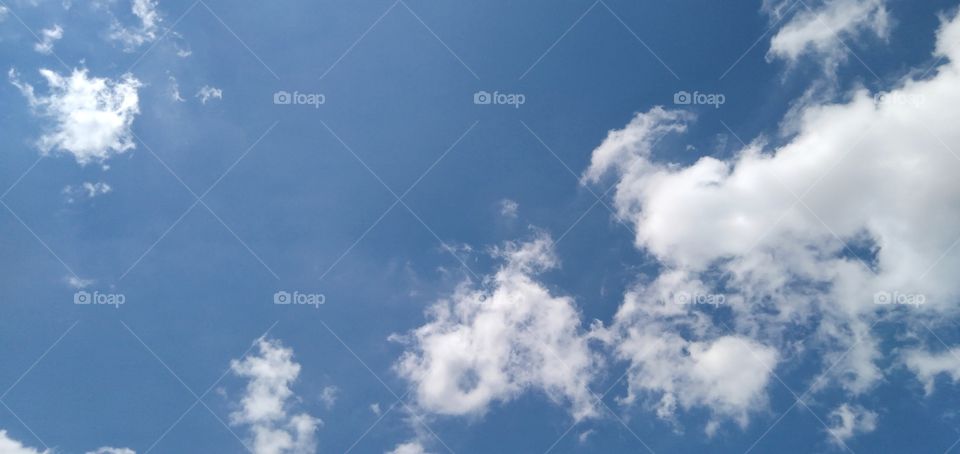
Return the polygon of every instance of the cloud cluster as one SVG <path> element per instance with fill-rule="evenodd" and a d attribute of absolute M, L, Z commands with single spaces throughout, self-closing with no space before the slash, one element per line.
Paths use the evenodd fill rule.
<path fill-rule="evenodd" d="M 45 154 L 53 150 L 69 153 L 82 165 L 92 162 L 101 162 L 116 154 L 120 154 L 134 148 L 131 129 L 134 119 L 139 113 L 139 103 L 138 90 L 142 84 L 129 73 L 117 80 L 89 76 L 87 69 L 75 69 L 70 75 L 63 75 L 48 69 L 41 69 L 40 73 L 49 85 L 49 94 L 45 96 L 38 95 L 30 84 L 20 81 L 18 73 L 11 69 L 8 78 L 23 94 L 36 115 L 50 120 L 48 131 L 40 138 L 38 145 Z"/>
<path fill-rule="evenodd" d="M 291 413 L 291 407 L 295 397 L 290 387 L 299 375 L 301 366 L 293 360 L 293 351 L 283 346 L 279 341 L 260 338 L 255 343 L 259 353 L 231 363 L 231 370 L 235 375 L 249 380 L 239 408 L 230 415 L 231 424 L 248 427 L 251 433 L 251 449 L 254 454 L 303 454 L 314 453 L 317 447 L 316 432 L 322 424 L 321 420 L 306 413 Z"/>
<path fill-rule="evenodd" d="M 654 283 L 628 294 L 615 324 L 625 341 L 618 348 L 621 357 L 631 360 L 631 370 L 642 370 L 650 358 L 664 362 L 653 368 L 667 385 L 656 387 L 657 376 L 640 375 L 640 386 L 677 394 L 721 413 L 738 414 L 730 409 L 754 407 L 764 381 L 751 382 L 752 391 L 736 398 L 733 407 L 696 390 L 704 382 L 693 379 L 687 367 L 703 368 L 698 358 L 722 341 L 711 318 L 706 321 L 693 306 L 670 307 L 676 293 L 724 293 L 738 341 L 727 340 L 715 355 L 734 359 L 729 353 L 753 353 L 757 363 L 738 366 L 762 377 L 777 356 L 798 354 L 794 328 L 814 330 L 806 347 L 823 349 L 824 369 L 839 361 L 829 375 L 842 389 L 854 395 L 869 391 L 884 375 L 876 363 L 883 354 L 870 328 L 873 321 L 896 310 L 907 319 L 956 315 L 956 298 L 960 297 L 960 254 L 950 253 L 958 240 L 960 189 L 955 180 L 960 167 L 960 134 L 950 114 L 960 102 L 960 19 L 944 20 L 935 53 L 949 60 L 930 80 L 905 79 L 893 90 L 873 96 L 865 91 L 853 92 L 847 102 L 804 106 L 787 129 L 796 132 L 784 143 L 773 148 L 759 138 L 725 161 L 707 156 L 688 166 L 655 158 L 652 147 L 663 135 L 684 133 L 694 118 L 687 112 L 655 108 L 635 116 L 624 129 L 613 131 L 594 152 L 583 181 L 593 183 L 612 173 L 617 180 L 614 203 L 619 215 L 634 224 L 636 246 L 656 256 L 664 270 Z M 952 370 L 942 362 L 914 354 L 910 366 L 928 376 Z M 923 295 L 924 306 L 877 305 L 878 295 Z M 672 399 L 659 403 L 658 413 L 671 408 Z"/>
<path fill-rule="evenodd" d="M 417 404 L 426 411 L 447 415 L 482 414 L 492 403 L 510 401 L 526 390 L 543 392 L 553 400 L 568 405 L 573 416 L 578 420 L 595 414 L 594 399 L 588 388 L 599 359 L 590 350 L 580 324 L 580 315 L 571 298 L 553 295 L 545 286 L 535 280 L 537 274 L 557 266 L 551 238 L 539 232 L 530 242 L 510 243 L 495 252 L 506 262 L 481 289 L 465 283 L 448 299 L 439 302 L 429 309 L 429 321 L 406 336 L 409 348 L 395 367 L 400 375 L 412 383 Z"/>

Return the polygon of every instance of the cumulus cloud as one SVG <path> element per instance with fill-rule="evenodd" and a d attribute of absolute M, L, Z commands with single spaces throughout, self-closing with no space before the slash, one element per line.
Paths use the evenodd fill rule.
<path fill-rule="evenodd" d="M 251 447 L 254 454 L 302 454 L 315 453 L 317 444 L 316 432 L 322 424 L 321 420 L 306 413 L 292 413 L 291 408 L 296 399 L 290 387 L 299 375 L 301 366 L 293 360 L 293 351 L 283 346 L 279 341 L 261 338 L 254 342 L 259 354 L 232 361 L 231 370 L 235 375 L 249 380 L 239 408 L 230 415 L 231 424 L 248 427 L 251 434 Z"/>
<path fill-rule="evenodd" d="M 828 418 L 830 423 L 828 430 L 833 437 L 832 441 L 837 444 L 843 444 L 855 435 L 872 432 L 876 429 L 877 419 L 877 414 L 862 407 L 855 405 L 850 405 L 845 403 L 830 413 Z"/>
<path fill-rule="evenodd" d="M 33 85 L 20 81 L 18 73 L 11 69 L 9 75 L 11 83 L 21 90 L 36 115 L 50 120 L 51 124 L 38 142 L 39 149 L 45 154 L 53 150 L 69 153 L 82 165 L 92 162 L 102 162 L 113 155 L 123 153 L 135 147 L 132 137 L 131 128 L 135 117 L 139 114 L 138 91 L 141 83 L 129 73 L 117 80 L 89 76 L 87 69 L 76 69 L 69 75 L 65 76 L 48 69 L 41 69 L 40 73 L 49 85 L 49 94 L 45 96 L 36 95 Z"/>
<path fill-rule="evenodd" d="M 41 451 L 24 445 L 20 442 L 9 437 L 5 430 L 0 429 L 0 453 L 9 454 L 52 454 L 51 450 L 45 450 Z"/>
<path fill-rule="evenodd" d="M 132 13 L 140 22 L 138 26 L 134 27 L 125 27 L 115 20 L 110 35 L 111 39 L 121 42 L 127 51 L 132 51 L 144 44 L 156 40 L 160 32 L 160 24 L 162 19 L 157 9 L 157 3 L 152 0 L 133 0 L 131 5 Z"/>
<path fill-rule="evenodd" d="M 53 52 L 54 44 L 63 37 L 63 30 L 60 26 L 55 24 L 52 28 L 43 29 L 40 34 L 41 38 L 39 42 L 35 43 L 34 48 L 38 53 L 48 55 Z"/>
<path fill-rule="evenodd" d="M 649 399 L 658 417 L 675 423 L 678 409 L 706 408 L 713 414 L 706 429 L 712 435 L 724 420 L 732 419 L 742 427 L 748 423 L 750 413 L 763 409 L 767 404 L 766 392 L 779 357 L 778 351 L 744 336 L 721 334 L 722 330 L 715 329 L 703 312 L 693 311 L 675 303 L 674 294 L 679 283 L 686 292 L 695 288 L 690 282 L 677 282 L 676 276 L 668 273 L 662 276 L 650 287 L 634 289 L 627 293 L 611 327 L 603 336 L 614 348 L 617 358 L 628 362 L 628 393 L 620 402 L 631 405 L 640 398 Z"/>
<path fill-rule="evenodd" d="M 807 8 L 805 4 L 783 24 L 771 40 L 768 59 L 778 58 L 793 63 L 806 54 L 823 62 L 826 70 L 831 73 L 835 72 L 838 65 L 845 61 L 850 50 L 845 41 L 855 40 L 865 35 L 871 35 L 884 40 L 889 36 L 891 24 L 885 0 L 836 0 L 826 2 L 813 9 Z M 766 1 L 765 10 L 776 20 L 781 20 L 780 15 L 788 13 L 796 3 L 790 1 Z"/>
<path fill-rule="evenodd" d="M 583 181 L 590 185 L 612 174 L 617 179 L 614 205 L 620 216 L 634 224 L 636 246 L 654 255 L 664 270 L 656 280 L 628 294 L 608 337 L 617 343 L 620 356 L 630 360 L 633 374 L 649 361 L 667 358 L 663 373 L 679 379 L 664 386 L 637 384 L 671 395 L 670 386 L 678 387 L 676 404 L 702 404 L 742 420 L 739 410 L 760 403 L 755 393 L 745 393 L 720 405 L 709 395 L 685 389 L 725 375 L 699 375 L 689 370 L 701 366 L 699 358 L 740 356 L 737 361 L 757 356 L 758 362 L 741 366 L 763 374 L 761 363 L 773 364 L 775 358 L 799 353 L 793 328 L 813 328 L 813 335 L 804 338 L 807 347 L 820 348 L 825 369 L 837 361 L 828 378 L 853 395 L 870 391 L 884 375 L 876 363 L 883 355 L 870 327 L 879 315 L 913 318 L 957 315 L 955 301 L 960 295 L 960 251 L 952 250 L 960 230 L 960 187 L 956 183 L 960 159 L 952 150 L 960 149 L 960 134 L 951 115 L 960 101 L 960 19 L 944 20 L 938 35 L 936 54 L 949 60 L 928 80 L 904 79 L 889 91 L 874 95 L 863 90 L 852 92 L 844 102 L 804 105 L 784 128 L 794 132 L 782 145 L 770 146 L 760 137 L 726 161 L 706 156 L 689 165 L 670 162 L 653 153 L 653 145 L 663 135 L 684 133 L 694 119 L 688 112 L 655 108 L 635 116 L 623 129 L 612 131 L 594 152 Z M 722 342 L 712 320 L 699 307 L 666 304 L 680 292 L 724 293 L 735 337 Z M 924 306 L 876 305 L 877 295 L 923 295 Z M 674 408 L 671 398 L 659 402 L 659 410 Z M 765 383 L 759 380 L 746 387 L 759 393 Z"/>
<path fill-rule="evenodd" d="M 207 101 L 211 99 L 222 99 L 223 95 L 222 90 L 218 88 L 205 85 L 200 89 L 196 95 L 196 97 L 200 98 L 202 104 L 206 104 Z"/>
<path fill-rule="evenodd" d="M 585 335 L 581 331 L 579 313 L 572 298 L 553 295 L 535 276 L 558 265 L 549 236 L 539 232 L 533 240 L 522 243 L 510 243 L 494 252 L 506 262 L 479 288 L 465 282 L 448 298 L 438 302 L 429 309 L 427 323 L 405 336 L 408 348 L 395 367 L 400 375 L 411 382 L 417 405 L 430 413 L 449 415 L 483 414 L 493 403 L 510 401 L 525 391 L 541 391 L 555 401 L 566 403 L 576 420 L 595 415 L 594 401 L 589 388 L 598 360 L 588 347 Z"/>

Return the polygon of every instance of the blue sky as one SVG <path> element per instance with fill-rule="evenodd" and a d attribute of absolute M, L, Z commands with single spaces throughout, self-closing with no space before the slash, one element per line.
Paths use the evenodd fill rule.
<path fill-rule="evenodd" d="M 959 96 L 960 21 L 955 1 L 854 0 L 497 2 L 241 2 L 152 0 L 2 0 L 0 4 L 0 49 L 8 80 L 0 89 L 0 163 L 0 284 L 0 454 L 195 452 L 309 453 L 318 452 L 943 452 L 957 449 L 960 340 L 957 330 L 960 134 L 954 127 Z M 318 298 L 322 305 L 274 304 L 285 295 Z M 123 304 L 77 304 L 90 297 Z"/>

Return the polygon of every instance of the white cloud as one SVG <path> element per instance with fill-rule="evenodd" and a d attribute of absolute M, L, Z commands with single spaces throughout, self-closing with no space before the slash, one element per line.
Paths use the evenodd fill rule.
<path fill-rule="evenodd" d="M 67 203 L 74 203 L 77 198 L 92 199 L 98 196 L 112 192 L 112 188 L 108 183 L 102 182 L 98 182 L 94 183 L 90 182 L 84 182 L 78 186 L 69 185 L 65 187 L 62 192 L 67 198 Z"/>
<path fill-rule="evenodd" d="M 76 276 L 66 276 L 65 280 L 68 286 L 74 289 L 82 289 L 91 285 L 96 282 L 91 279 L 83 279 Z"/>
<path fill-rule="evenodd" d="M 500 213 L 504 218 L 511 219 L 516 219 L 518 215 L 519 203 L 513 200 L 509 199 L 504 199 L 500 201 Z"/>
<path fill-rule="evenodd" d="M 955 347 L 949 350 L 937 353 L 933 353 L 920 350 L 909 350 L 903 353 L 903 360 L 908 369 L 913 372 L 924 385 L 927 396 L 934 392 L 935 379 L 940 375 L 948 375 L 954 384 L 960 382 L 960 348 Z"/>
<path fill-rule="evenodd" d="M 369 406 L 369 407 L 371 411 L 374 415 L 379 416 L 381 415 L 382 411 L 381 407 L 379 403 L 374 403 Z"/>
<path fill-rule="evenodd" d="M 232 424 L 249 427 L 252 441 L 251 446 L 254 454 L 306 454 L 316 452 L 316 432 L 322 424 L 321 420 L 304 413 L 291 414 L 291 407 L 296 398 L 290 387 L 300 373 L 300 365 L 293 361 L 293 351 L 283 346 L 279 341 L 260 338 L 255 343 L 258 349 L 258 355 L 252 355 L 238 361 L 232 361 L 231 370 L 237 376 L 249 379 L 245 393 L 241 400 L 239 409 L 230 415 Z"/>
<path fill-rule="evenodd" d="M 71 75 L 64 76 L 47 69 L 41 69 L 40 74 L 45 78 L 50 90 L 48 96 L 37 96 L 33 86 L 19 80 L 18 74 L 12 68 L 8 74 L 11 81 L 27 99 L 35 114 L 51 120 L 52 126 L 39 140 L 38 145 L 45 154 L 54 149 L 69 153 L 82 165 L 92 162 L 101 162 L 115 154 L 120 154 L 134 148 L 131 129 L 134 118 L 139 114 L 138 97 L 139 81 L 128 74 L 117 80 L 89 76 L 86 69 L 75 69 Z"/>
<path fill-rule="evenodd" d="M 827 72 L 833 74 L 839 64 L 845 61 L 850 50 L 847 46 L 855 40 L 864 35 L 871 34 L 881 39 L 887 39 L 891 26 L 885 0 L 835 0 L 826 2 L 814 9 L 808 9 L 805 3 L 798 6 L 792 1 L 765 2 L 765 9 L 775 20 L 779 20 L 781 15 L 794 7 L 799 11 L 783 24 L 771 40 L 771 45 L 767 59 L 778 58 L 794 63 L 804 55 L 808 55 L 822 62 Z"/>
<path fill-rule="evenodd" d="M 185 102 L 185 99 L 182 98 L 179 85 L 177 79 L 173 76 L 168 76 L 169 84 L 169 92 L 171 100 L 178 102 Z"/>
<path fill-rule="evenodd" d="M 196 95 L 201 100 L 202 104 L 206 104 L 207 101 L 211 99 L 222 99 L 223 94 L 221 89 L 205 85 L 200 89 Z"/>
<path fill-rule="evenodd" d="M 45 450 L 41 451 L 36 449 L 27 447 L 20 442 L 9 437 L 5 430 L 0 429 L 0 453 L 7 454 L 52 454 L 51 450 Z"/>
<path fill-rule="evenodd" d="M 53 52 L 54 44 L 63 37 L 63 30 L 60 26 L 55 24 L 53 27 L 41 30 L 41 38 L 39 42 L 35 43 L 34 48 L 38 53 L 48 55 Z"/>
<path fill-rule="evenodd" d="M 417 441 L 411 441 L 413 442 L 408 442 L 397 445 L 394 449 L 388 452 L 387 454 L 426 454 L 425 450 L 421 443 Z"/>
<path fill-rule="evenodd" d="M 945 21 L 938 34 L 936 53 L 949 59 L 930 80 L 905 79 L 879 99 L 860 89 L 838 104 L 806 104 L 783 127 L 795 133 L 781 145 L 771 147 L 759 138 L 726 161 L 707 156 L 688 166 L 656 158 L 650 148 L 662 135 L 684 132 L 693 119 L 688 113 L 657 108 L 636 115 L 624 129 L 612 132 L 595 151 L 583 181 L 593 184 L 612 172 L 618 179 L 613 202 L 620 216 L 634 223 L 636 246 L 654 255 L 665 270 L 654 283 L 628 294 L 608 338 L 639 341 L 618 346 L 620 354 L 642 362 L 670 358 L 664 372 L 682 378 L 672 387 L 703 383 L 706 377 L 689 371 L 712 353 L 721 358 L 751 350 L 784 356 L 800 353 L 802 346 L 818 349 L 825 368 L 838 361 L 827 380 L 853 395 L 869 391 L 884 375 L 876 363 L 883 355 L 870 327 L 877 316 L 894 312 L 907 318 L 957 314 L 955 302 L 960 295 L 960 250 L 950 251 L 960 231 L 960 188 L 955 181 L 960 168 L 960 132 L 952 118 L 960 98 L 960 19 Z M 716 326 L 696 307 L 665 304 L 677 292 L 714 292 L 724 290 L 737 341 L 720 345 Z M 873 300 L 878 291 L 923 295 L 927 303 L 921 307 L 879 306 Z M 677 404 L 713 402 L 712 395 L 677 389 Z M 750 392 L 720 406 L 731 410 L 756 401 Z M 789 328 L 813 326 L 814 333 L 798 340 Z M 674 402 L 667 400 L 659 408 L 670 409 Z M 759 365 L 743 365 L 762 374 Z M 679 339 L 680 327 L 691 329 Z M 858 245 L 859 254 L 851 251 L 850 244 Z"/>
<path fill-rule="evenodd" d="M 54 450 L 46 449 L 41 451 L 37 449 L 28 447 L 20 442 L 9 437 L 5 430 L 0 429 L 0 454 L 54 454 Z M 136 454 L 136 451 L 126 448 L 102 447 L 93 451 L 87 451 L 86 454 Z"/>
<path fill-rule="evenodd" d="M 335 386 L 327 386 L 322 389 L 320 397 L 321 401 L 327 409 L 332 408 L 335 404 L 339 393 L 339 389 Z"/>
<path fill-rule="evenodd" d="M 162 19 L 157 10 L 157 3 L 152 0 L 132 0 L 132 13 L 139 19 L 140 23 L 138 27 L 124 27 L 117 21 L 114 22 L 110 36 L 111 39 L 118 41 L 124 44 L 125 50 L 132 51 L 146 43 L 152 42 L 157 39 L 160 31 L 159 25 Z"/>
<path fill-rule="evenodd" d="M 867 410 L 862 407 L 855 405 L 851 405 L 844 403 L 830 413 L 828 419 L 830 423 L 828 431 L 833 437 L 831 440 L 836 444 L 842 444 L 854 436 L 875 431 L 877 422 L 877 413 Z"/>
<path fill-rule="evenodd" d="M 127 448 L 102 447 L 98 449 L 93 451 L 89 451 L 85 454 L 136 454 L 137 451 Z"/>
<path fill-rule="evenodd" d="M 637 288 L 628 292 L 611 328 L 597 335 L 613 346 L 618 359 L 628 361 L 628 394 L 620 402 L 633 405 L 639 398 L 649 397 L 658 417 L 675 423 L 678 409 L 708 408 L 712 416 L 706 431 L 712 435 L 724 419 L 733 419 L 743 428 L 748 423 L 750 414 L 764 409 L 767 404 L 766 392 L 779 357 L 777 350 L 743 336 L 718 334 L 723 331 L 712 328 L 709 319 L 699 312 L 668 301 L 662 294 L 675 292 L 678 283 L 682 283 L 683 291 L 698 290 L 690 282 L 677 282 L 675 274 L 666 273 L 648 288 Z"/>
<path fill-rule="evenodd" d="M 0 5 L 0 22 L 5 21 L 9 13 L 9 9 L 6 6 Z"/>
<path fill-rule="evenodd" d="M 412 383 L 417 404 L 428 412 L 447 415 L 483 414 L 494 402 L 508 402 L 526 390 L 540 390 L 556 401 L 567 403 L 574 418 L 581 419 L 595 414 L 594 401 L 588 387 L 599 361 L 588 347 L 586 337 L 581 334 L 580 315 L 572 299 L 554 295 L 534 278 L 536 274 L 557 266 L 550 237 L 538 233 L 533 240 L 522 244 L 510 243 L 494 252 L 506 263 L 478 289 L 465 283 L 448 299 L 436 303 L 429 311 L 429 322 L 413 331 L 406 338 L 409 347 L 396 366 L 400 375 Z"/>

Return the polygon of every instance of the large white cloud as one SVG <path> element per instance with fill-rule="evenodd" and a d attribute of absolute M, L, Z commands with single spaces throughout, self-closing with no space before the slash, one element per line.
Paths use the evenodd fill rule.
<path fill-rule="evenodd" d="M 51 450 L 44 450 L 42 451 L 32 448 L 26 446 L 20 442 L 9 437 L 5 430 L 0 429 L 0 453 L 7 454 L 50 454 Z"/>
<path fill-rule="evenodd" d="M 691 385 L 683 365 L 697 364 L 686 342 L 706 342 L 701 349 L 720 341 L 713 322 L 691 314 L 703 312 L 691 306 L 670 307 L 674 292 L 724 292 L 735 332 L 789 355 L 800 352 L 788 329 L 814 326 L 815 333 L 802 346 L 821 349 L 825 369 L 838 360 L 829 377 L 852 395 L 868 391 L 884 376 L 875 362 L 883 355 L 869 327 L 880 315 L 955 316 L 960 292 L 960 249 L 954 249 L 960 233 L 960 188 L 955 177 L 960 171 L 960 133 L 953 114 L 960 102 L 960 19 L 945 21 L 938 34 L 936 53 L 948 60 L 930 80 L 905 79 L 891 91 L 875 96 L 861 89 L 840 103 L 806 105 L 783 128 L 796 132 L 782 144 L 772 147 L 760 138 L 726 161 L 707 156 L 690 165 L 666 162 L 650 149 L 662 135 L 685 132 L 692 120 L 690 113 L 655 108 L 639 114 L 622 130 L 612 131 L 594 153 L 583 180 L 592 184 L 613 173 L 618 178 L 614 200 L 619 215 L 635 224 L 636 245 L 654 255 L 666 271 L 639 296 L 628 295 L 621 312 L 635 315 L 618 318 L 614 335 L 637 340 L 631 353 L 618 348 L 637 370 L 652 358 L 679 354 L 676 346 L 662 338 L 650 339 L 651 323 L 678 325 L 670 334 L 689 324 L 697 328 L 672 341 L 684 346 L 682 357 L 671 359 L 665 369 L 684 394 Z M 921 306 L 877 305 L 878 300 L 915 301 L 917 295 L 926 303 Z M 758 344 L 749 344 L 754 351 L 769 352 L 768 360 L 777 356 Z M 765 373 L 759 363 L 746 366 L 760 374 Z M 716 411 L 718 403 L 699 399 Z M 737 402 L 758 402 L 746 397 Z"/>
<path fill-rule="evenodd" d="M 509 243 L 495 252 L 506 262 L 480 289 L 465 283 L 454 294 L 430 307 L 428 322 L 405 337 L 410 346 L 396 366 L 399 374 L 411 382 L 418 407 L 432 413 L 448 415 L 483 414 L 493 403 L 510 401 L 525 391 L 541 391 L 555 401 L 569 405 L 572 416 L 581 419 L 595 414 L 594 399 L 589 389 L 598 359 L 590 350 L 580 326 L 580 315 L 572 298 L 554 295 L 534 278 L 537 274 L 557 266 L 552 239 L 539 232 L 533 240 L 523 243 Z"/>
<path fill-rule="evenodd" d="M 49 94 L 45 96 L 38 95 L 30 84 L 20 81 L 18 74 L 12 68 L 9 73 L 10 80 L 23 94 L 36 115 L 49 119 L 51 123 L 46 133 L 40 138 L 38 145 L 45 154 L 53 150 L 72 154 L 79 164 L 101 162 L 114 155 L 123 153 L 135 147 L 132 137 L 131 129 L 134 119 L 139 113 L 139 103 L 138 90 L 142 84 L 129 73 L 118 80 L 89 76 L 87 69 L 76 69 L 69 75 L 63 76 L 49 69 L 41 69 L 40 73 L 49 85 Z"/>
<path fill-rule="evenodd" d="M 232 424 L 249 427 L 252 440 L 251 447 L 254 454 L 303 454 L 314 453 L 317 447 L 316 432 L 322 424 L 321 420 L 306 413 L 291 413 L 291 406 L 295 397 L 290 387 L 299 375 L 301 366 L 293 360 L 293 351 L 283 346 L 279 341 L 260 338 L 255 343 L 259 353 L 231 363 L 231 369 L 234 374 L 249 380 L 240 403 L 240 408 L 230 415 Z"/>

